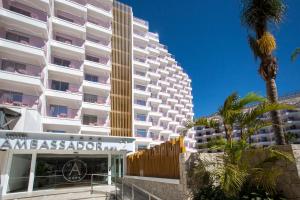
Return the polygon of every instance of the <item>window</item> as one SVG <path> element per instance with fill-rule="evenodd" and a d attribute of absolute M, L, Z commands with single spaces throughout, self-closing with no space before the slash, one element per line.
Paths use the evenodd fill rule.
<path fill-rule="evenodd" d="M 83 122 L 81 122 L 85 125 L 97 125 L 97 116 L 91 115 L 83 115 Z"/>
<path fill-rule="evenodd" d="M 138 145 L 138 148 L 136 149 L 141 150 L 147 149 L 147 145 Z"/>
<path fill-rule="evenodd" d="M 15 33 L 7 32 L 6 35 L 6 39 L 11 40 L 17 42 L 23 43 L 25 44 L 29 44 L 29 38 L 27 37 L 16 34 Z"/>
<path fill-rule="evenodd" d="M 137 99 L 135 102 L 136 104 L 146 106 L 146 101 L 145 100 Z"/>
<path fill-rule="evenodd" d="M 99 62 L 99 58 L 93 56 L 87 55 L 86 56 L 86 60 L 92 61 L 95 62 Z"/>
<path fill-rule="evenodd" d="M 97 95 L 87 94 L 85 92 L 84 97 L 84 102 L 97 103 L 97 99 L 98 99 Z"/>
<path fill-rule="evenodd" d="M 136 114 L 136 120 L 141 121 L 146 121 L 146 115 L 144 114 Z"/>
<path fill-rule="evenodd" d="M 31 13 L 22 9 L 12 6 L 10 6 L 9 9 L 10 10 L 15 12 L 26 16 L 31 17 Z"/>
<path fill-rule="evenodd" d="M 56 90 L 63 91 L 67 91 L 69 88 L 69 83 L 65 82 L 55 81 L 57 80 L 52 80 L 51 83 L 51 89 Z"/>
<path fill-rule="evenodd" d="M 64 37 L 58 36 L 56 36 L 56 40 L 64 43 L 72 44 L 72 40 Z"/>
<path fill-rule="evenodd" d="M 60 133 L 66 133 L 66 131 L 60 130 L 47 130 L 47 132 Z"/>
<path fill-rule="evenodd" d="M 66 117 L 68 112 L 68 110 L 67 106 L 55 105 L 50 105 L 49 114 L 50 116 L 55 117 Z"/>
<path fill-rule="evenodd" d="M 136 134 L 134 134 L 138 137 L 147 137 L 147 133 L 146 129 L 136 129 Z"/>
<path fill-rule="evenodd" d="M 135 71 L 136 76 L 137 75 L 144 76 L 147 74 L 145 72 L 141 71 Z"/>
<path fill-rule="evenodd" d="M 4 60 L 2 61 L 1 70 L 12 72 L 17 72 L 21 74 L 25 74 L 26 72 L 26 65 L 21 63 L 14 62 L 12 61 Z"/>
<path fill-rule="evenodd" d="M 86 80 L 94 82 L 98 82 L 98 77 L 94 75 L 86 74 L 85 75 L 85 80 Z"/>
<path fill-rule="evenodd" d="M 71 61 L 59 58 L 55 57 L 54 56 L 53 62 L 54 60 L 54 64 L 64 66 L 69 67 L 71 63 Z"/>
<path fill-rule="evenodd" d="M 74 20 L 70 18 L 60 15 L 57 15 L 58 18 L 71 22 L 74 22 Z"/>
<path fill-rule="evenodd" d="M 145 91 L 146 90 L 146 86 L 142 85 L 135 85 L 135 88 L 139 90 Z"/>

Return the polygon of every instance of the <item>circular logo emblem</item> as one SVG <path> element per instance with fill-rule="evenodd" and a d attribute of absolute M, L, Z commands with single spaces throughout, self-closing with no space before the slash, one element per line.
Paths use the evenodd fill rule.
<path fill-rule="evenodd" d="M 83 180 L 87 173 L 87 164 L 82 161 L 77 159 L 73 159 L 65 163 L 63 167 L 62 172 L 64 179 L 70 182 L 78 182 L 82 180 Z"/>

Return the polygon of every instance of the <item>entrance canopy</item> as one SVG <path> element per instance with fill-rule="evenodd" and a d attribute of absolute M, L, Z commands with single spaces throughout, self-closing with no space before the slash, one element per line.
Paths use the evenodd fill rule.
<path fill-rule="evenodd" d="M 88 135 L 84 135 L 65 133 L 59 133 L 41 132 L 37 133 L 29 132 L 19 132 L 4 130 L 0 130 L 0 150 L 29 150 L 48 151 L 63 152 L 70 151 L 77 152 L 86 151 L 97 152 L 101 151 L 108 152 L 112 152 L 112 153 L 121 151 L 125 153 L 134 151 L 134 138 L 127 137 L 105 136 Z"/>

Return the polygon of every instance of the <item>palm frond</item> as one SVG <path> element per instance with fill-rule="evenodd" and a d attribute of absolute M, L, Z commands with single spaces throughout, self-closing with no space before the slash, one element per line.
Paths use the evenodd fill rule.
<path fill-rule="evenodd" d="M 219 176 L 220 186 L 225 193 L 226 194 L 229 196 L 235 196 L 240 190 L 246 180 L 246 178 L 248 175 L 248 173 L 244 170 L 239 168 L 238 165 L 228 163 L 221 167 L 220 167 L 213 172 Z"/>
<path fill-rule="evenodd" d="M 269 193 L 274 193 L 276 189 L 276 186 L 278 178 L 282 173 L 282 171 L 280 168 L 270 166 L 272 167 L 264 168 L 252 168 L 250 173 L 251 179 L 251 183 L 256 186 L 258 186 L 262 188 Z"/>
<path fill-rule="evenodd" d="M 241 18 L 242 24 L 243 24 L 248 27 L 254 31 L 258 31 L 259 30 L 263 33 L 266 29 L 268 24 L 278 24 L 282 21 L 286 8 L 286 6 L 283 0 L 242 0 L 242 13 Z"/>
<path fill-rule="evenodd" d="M 236 109 L 242 109 L 246 106 L 250 104 L 261 102 L 267 101 L 265 100 L 267 99 L 253 92 L 251 92 L 249 93 L 244 97 L 239 99 L 236 106 Z"/>
<path fill-rule="evenodd" d="M 294 52 L 292 53 L 291 58 L 292 61 L 295 61 L 298 55 L 300 55 L 300 48 L 296 48 Z"/>

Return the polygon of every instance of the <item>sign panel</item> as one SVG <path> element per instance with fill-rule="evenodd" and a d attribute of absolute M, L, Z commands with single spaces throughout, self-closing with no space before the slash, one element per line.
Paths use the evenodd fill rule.
<path fill-rule="evenodd" d="M 88 141 L 84 140 L 66 139 L 65 138 L 59 139 L 50 139 L 48 138 L 44 139 L 30 138 L 25 135 L 27 134 L 17 134 L 19 135 L 14 134 L 6 133 L 4 138 L 2 134 L 0 137 L 0 149 L 5 150 L 46 150 L 65 150 L 78 151 L 82 150 L 93 151 L 133 151 L 134 147 L 133 143 L 129 143 L 125 140 L 120 140 L 116 141 L 112 140 L 110 141 L 92 140 Z"/>

